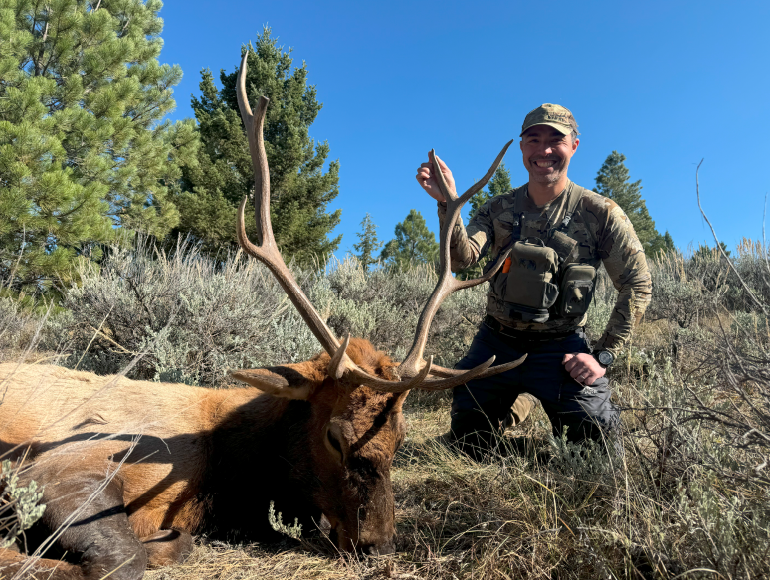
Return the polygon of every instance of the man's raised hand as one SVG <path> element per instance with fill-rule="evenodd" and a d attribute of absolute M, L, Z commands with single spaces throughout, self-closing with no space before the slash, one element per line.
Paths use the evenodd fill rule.
<path fill-rule="evenodd" d="M 432 197 L 440 202 L 445 202 L 446 200 L 439 187 L 434 175 L 434 165 L 430 162 L 422 163 L 418 169 L 416 177 L 422 188 Z M 435 157 L 439 165 L 449 188 L 455 192 L 455 182 L 451 171 L 443 161 L 436 155 Z"/>

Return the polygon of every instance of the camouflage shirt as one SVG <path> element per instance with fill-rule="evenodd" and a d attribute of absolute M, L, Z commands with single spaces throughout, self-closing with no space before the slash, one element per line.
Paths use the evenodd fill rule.
<path fill-rule="evenodd" d="M 569 259 L 571 263 L 589 264 L 597 269 L 602 261 L 619 295 L 605 331 L 595 346 L 598 350 L 608 350 L 617 355 L 632 333 L 634 327 L 640 320 L 651 298 L 652 284 L 643 249 L 629 219 L 617 204 L 603 196 L 586 189 L 564 233 L 579 243 Z M 532 237 L 547 239 L 549 231 L 562 222 L 566 212 L 565 195 L 561 195 L 546 205 L 536 207 L 527 194 L 525 185 L 504 194 L 493 198 L 480 208 L 466 229 L 460 218 L 452 233 L 451 244 L 451 270 L 457 271 L 471 266 L 489 252 L 492 261 L 511 244 L 514 219 L 514 200 L 517 195 L 525 196 L 522 205 L 524 217 L 521 239 Z M 499 271 L 490 282 L 487 313 L 515 330 L 560 333 L 585 325 L 587 314 L 579 318 L 550 318 L 544 323 L 513 321 L 506 319 L 501 296 L 496 295 L 496 278 L 508 275 Z M 446 205 L 439 202 L 439 218 L 442 224 L 446 213 Z M 565 191 L 576 186 L 570 181 Z"/>

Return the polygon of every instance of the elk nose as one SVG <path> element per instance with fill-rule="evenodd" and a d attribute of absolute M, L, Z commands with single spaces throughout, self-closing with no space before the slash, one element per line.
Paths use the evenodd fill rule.
<path fill-rule="evenodd" d="M 382 543 L 363 545 L 361 549 L 363 554 L 370 556 L 379 556 L 393 554 L 395 551 L 395 544 L 392 539 Z"/>

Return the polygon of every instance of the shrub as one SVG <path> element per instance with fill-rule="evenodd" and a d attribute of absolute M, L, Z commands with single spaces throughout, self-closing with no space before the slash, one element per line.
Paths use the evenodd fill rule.
<path fill-rule="evenodd" d="M 195 248 L 182 243 L 168 255 L 145 240 L 134 245 L 112 246 L 99 268 L 83 261 L 80 273 L 81 284 L 66 293 L 63 305 L 66 310 L 49 323 L 47 348 L 61 347 L 71 353 L 65 364 L 103 374 L 116 373 L 133 361 L 130 377 L 215 386 L 224 380 L 228 369 L 266 366 L 308 359 L 321 348 L 267 268 L 238 254 L 216 261 L 199 254 Z M 368 339 L 397 358 L 403 357 L 411 345 L 419 315 L 437 280 L 432 268 L 420 267 L 403 271 L 377 270 L 367 272 L 352 258 L 340 263 L 331 263 L 325 271 L 295 270 L 295 278 L 338 337 L 347 333 Z M 477 288 L 455 294 L 447 299 L 435 318 L 431 330 L 429 350 L 439 364 L 451 366 L 461 357 L 483 316 L 484 291 Z M 64 336 L 66 344 L 57 343 Z"/>
<path fill-rule="evenodd" d="M 199 255 L 194 247 L 181 244 L 168 255 L 145 241 L 140 241 L 136 247 L 113 246 L 98 269 L 84 262 L 80 274 L 82 283 L 68 292 L 63 303 L 68 313 L 53 319 L 51 335 L 66 337 L 66 349 L 73 353 L 67 360 L 68 365 L 104 374 L 117 372 L 131 361 L 137 359 L 129 375 L 138 378 L 216 385 L 226 378 L 227 369 L 263 366 L 309 358 L 317 349 L 317 344 L 270 273 L 263 267 L 239 254 L 217 261 Z"/>
<path fill-rule="evenodd" d="M 349 258 L 330 269 L 325 277 L 319 277 L 312 291 L 312 300 L 328 317 L 328 324 L 340 335 L 347 332 L 370 340 L 375 346 L 388 352 L 398 359 L 402 359 L 411 347 L 418 318 L 438 280 L 434 267 L 418 265 L 404 270 L 385 268 L 366 272 L 354 258 Z M 433 354 L 436 363 L 445 366 L 452 366 L 463 356 L 484 316 L 486 297 L 486 286 L 479 286 L 454 293 L 446 299 L 434 318 L 430 331 L 426 356 Z"/>
<path fill-rule="evenodd" d="M 42 515 L 46 506 L 38 503 L 42 496 L 35 481 L 31 481 L 24 485 L 20 484 L 20 469 L 12 465 L 10 461 L 4 459 L 0 465 L 0 549 L 5 549 L 12 545 L 18 536 L 31 527 Z"/>

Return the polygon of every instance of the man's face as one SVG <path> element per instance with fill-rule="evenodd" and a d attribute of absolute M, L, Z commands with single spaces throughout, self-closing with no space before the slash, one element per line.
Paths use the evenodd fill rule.
<path fill-rule="evenodd" d="M 529 174 L 530 182 L 547 183 L 556 183 L 567 174 L 569 163 L 579 144 L 579 139 L 575 139 L 574 144 L 570 135 L 564 135 L 552 127 L 545 125 L 535 125 L 527 130 L 522 137 L 520 144 L 523 157 L 523 163 Z"/>

